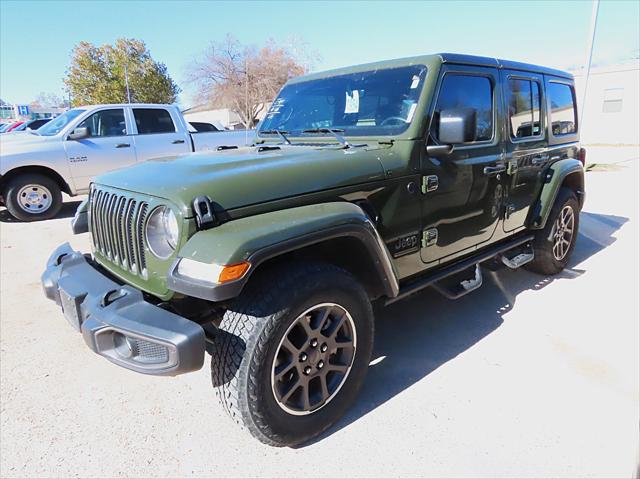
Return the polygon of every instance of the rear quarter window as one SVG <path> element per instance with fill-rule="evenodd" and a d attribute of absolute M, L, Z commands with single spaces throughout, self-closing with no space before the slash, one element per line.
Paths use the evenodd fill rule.
<path fill-rule="evenodd" d="M 548 94 L 550 103 L 550 119 L 552 134 L 555 136 L 559 136 L 576 133 L 577 129 L 577 123 L 575 93 L 573 87 L 569 84 L 549 82 L 547 94 Z"/>

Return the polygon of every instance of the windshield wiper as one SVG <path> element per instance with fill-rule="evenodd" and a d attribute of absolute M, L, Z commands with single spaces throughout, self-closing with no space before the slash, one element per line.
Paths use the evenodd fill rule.
<path fill-rule="evenodd" d="M 347 148 L 354 146 L 352 145 L 341 135 L 338 133 L 344 133 L 343 129 L 319 128 L 313 129 L 307 129 L 302 131 L 302 133 L 317 134 L 331 134 L 337 139 L 339 143 Z"/>
<path fill-rule="evenodd" d="M 290 133 L 287 131 L 276 129 L 273 129 L 269 130 L 263 130 L 258 133 L 265 134 L 277 134 L 286 144 L 291 145 L 291 141 L 284 135 L 286 135 Z"/>

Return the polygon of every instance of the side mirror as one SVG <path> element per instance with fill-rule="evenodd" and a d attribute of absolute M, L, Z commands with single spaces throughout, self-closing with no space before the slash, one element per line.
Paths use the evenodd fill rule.
<path fill-rule="evenodd" d="M 68 137 L 69 140 L 79 140 L 87 138 L 91 136 L 89 129 L 86 127 L 78 127 L 73 130 L 73 131 Z"/>
<path fill-rule="evenodd" d="M 441 144 L 453 145 L 470 142 L 476 140 L 477 122 L 477 110 L 470 108 L 454 108 L 456 109 L 441 110 L 440 115 L 438 134 L 438 139 Z"/>

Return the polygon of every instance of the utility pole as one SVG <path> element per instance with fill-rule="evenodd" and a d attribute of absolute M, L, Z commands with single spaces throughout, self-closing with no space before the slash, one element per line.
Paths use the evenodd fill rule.
<path fill-rule="evenodd" d="M 248 142 L 248 132 L 250 124 L 249 116 L 250 112 L 248 92 L 249 84 L 248 60 L 245 56 L 245 72 L 246 76 L 245 87 L 245 103 L 247 123 L 245 127 L 245 146 Z"/>
<path fill-rule="evenodd" d="M 592 0 L 592 7 L 591 20 L 588 44 L 585 60 L 584 73 L 584 83 L 580 116 L 580 128 L 583 129 L 583 120 L 586 103 L 589 78 L 592 60 L 593 48 L 597 23 L 597 19 L 600 0 Z"/>
<path fill-rule="evenodd" d="M 127 97 L 127 101 L 130 105 L 131 101 L 130 90 L 129 86 L 128 77 L 128 62 L 130 54 L 129 49 L 129 44 L 127 43 L 126 42 L 124 46 L 125 56 L 124 71 L 125 77 L 126 93 Z"/>
<path fill-rule="evenodd" d="M 128 75 L 127 65 L 128 61 L 128 57 L 127 56 L 126 61 L 124 66 L 125 80 L 126 88 L 127 100 L 130 105 L 131 102 L 130 92 L 129 88 Z"/>

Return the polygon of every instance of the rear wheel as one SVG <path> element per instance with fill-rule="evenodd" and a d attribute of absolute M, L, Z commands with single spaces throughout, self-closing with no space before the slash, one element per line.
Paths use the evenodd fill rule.
<path fill-rule="evenodd" d="M 21 221 L 37 221 L 51 218 L 58 213 L 62 205 L 62 195 L 59 185 L 52 179 L 46 176 L 38 174 L 25 174 L 16 177 L 10 180 L 4 192 L 6 206 L 12 216 Z"/>
<path fill-rule="evenodd" d="M 280 446 L 299 444 L 323 432 L 342 416 L 359 391 L 367 370 L 373 343 L 373 313 L 365 290 L 351 274 L 337 267 L 325 264 L 309 263 L 282 270 L 274 270 L 256 279 L 224 315 L 212 354 L 212 380 L 222 405 L 233 418 L 259 440 L 268 444 Z"/>
<path fill-rule="evenodd" d="M 535 259 L 524 267 L 541 274 L 557 274 L 565 268 L 573 251 L 578 234 L 579 220 L 579 205 L 576 195 L 572 190 L 562 187 L 559 192 L 544 229 L 537 232 L 533 243 Z"/>

